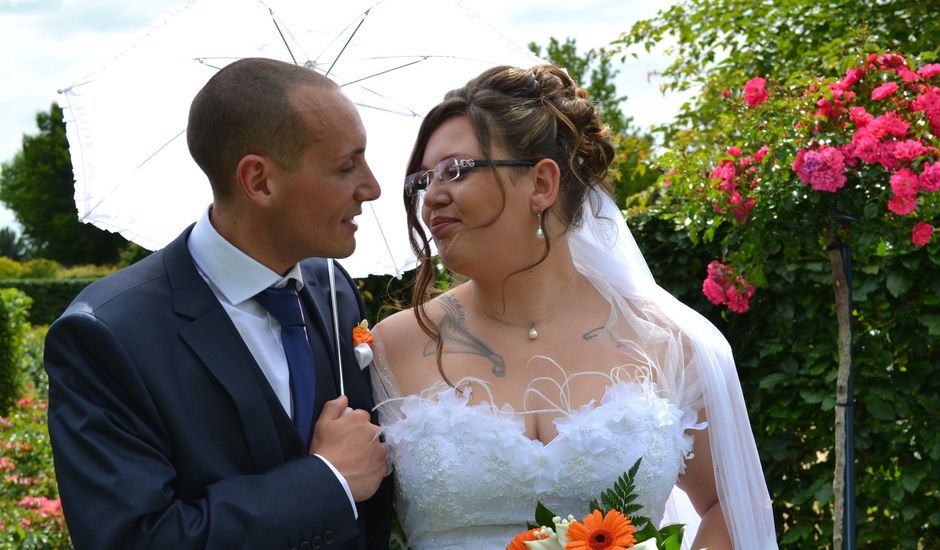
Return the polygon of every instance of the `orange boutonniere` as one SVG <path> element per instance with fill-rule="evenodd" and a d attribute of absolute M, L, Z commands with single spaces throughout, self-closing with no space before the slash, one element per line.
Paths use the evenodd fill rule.
<path fill-rule="evenodd" d="M 361 344 L 367 344 L 371 345 L 372 341 L 372 334 L 369 329 L 369 325 L 368 321 L 364 319 L 360 324 L 354 327 L 352 333 L 353 345 L 357 346 Z"/>

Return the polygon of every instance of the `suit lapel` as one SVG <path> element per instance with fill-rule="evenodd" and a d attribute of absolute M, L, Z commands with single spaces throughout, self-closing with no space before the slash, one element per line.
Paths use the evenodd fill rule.
<path fill-rule="evenodd" d="M 284 462 L 285 452 L 293 448 L 296 453 L 303 444 L 230 318 L 196 269 L 186 243 L 191 227 L 167 246 L 164 253 L 164 261 L 171 288 L 176 313 L 192 319 L 191 323 L 180 331 L 180 335 L 232 398 L 245 434 L 253 463 L 259 472 Z"/>

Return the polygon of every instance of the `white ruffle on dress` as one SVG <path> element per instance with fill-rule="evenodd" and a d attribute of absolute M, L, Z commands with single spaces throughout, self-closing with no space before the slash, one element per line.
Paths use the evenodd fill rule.
<path fill-rule="evenodd" d="M 444 548 L 503 548 L 534 519 L 535 505 L 540 501 L 557 514 L 581 517 L 589 511 L 589 503 L 614 484 L 639 457 L 643 459 L 636 478 L 638 503 L 643 505 L 645 514 L 657 522 L 662 518 L 665 504 L 694 442 L 686 430 L 696 427 L 694 413 L 685 412 L 656 394 L 653 384 L 620 382 L 608 386 L 600 404 L 588 404 L 556 421 L 558 435 L 547 444 L 527 438 L 522 418 L 508 407 L 498 409 L 488 402 L 470 406 L 469 392 L 446 388 L 429 397 L 409 396 L 400 402 L 402 417 L 383 429 L 396 472 L 398 514 L 411 548 L 418 550 Z"/>

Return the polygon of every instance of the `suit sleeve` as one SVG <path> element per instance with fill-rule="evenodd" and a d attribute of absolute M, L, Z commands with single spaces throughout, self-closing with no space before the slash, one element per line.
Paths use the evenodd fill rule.
<path fill-rule="evenodd" d="M 264 472 L 248 475 L 226 465 L 232 471 L 206 474 L 216 479 L 201 494 L 183 499 L 177 493 L 179 473 L 174 465 L 170 431 L 131 356 L 112 328 L 88 312 L 68 313 L 50 327 L 45 344 L 45 363 L 50 383 L 48 421 L 58 482 L 67 523 L 76 549 L 143 548 L 291 548 L 329 531 L 329 540 L 339 542 L 360 536 L 342 486 L 324 463 L 312 455 L 282 464 Z"/>

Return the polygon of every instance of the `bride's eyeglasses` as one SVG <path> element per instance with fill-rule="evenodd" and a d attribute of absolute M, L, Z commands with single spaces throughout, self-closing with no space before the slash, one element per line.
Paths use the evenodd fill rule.
<path fill-rule="evenodd" d="M 458 180 L 465 174 L 475 168 L 489 166 L 520 166 L 531 167 L 535 165 L 533 161 L 507 160 L 465 159 L 446 159 L 437 164 L 434 168 L 410 174 L 405 178 L 404 189 L 409 196 L 413 196 L 429 187 L 433 176 L 436 176 L 436 181 L 440 183 L 452 182 Z"/>

